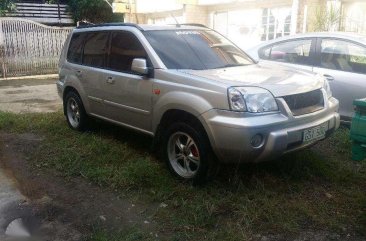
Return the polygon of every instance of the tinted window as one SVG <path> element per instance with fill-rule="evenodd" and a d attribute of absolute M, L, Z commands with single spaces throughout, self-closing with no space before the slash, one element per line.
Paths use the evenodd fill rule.
<path fill-rule="evenodd" d="M 260 58 L 270 60 L 281 62 L 307 65 L 311 64 L 310 56 L 311 44 L 312 40 L 298 40 L 294 41 L 290 41 L 274 45 L 268 48 L 262 49 L 259 54 Z"/>
<path fill-rule="evenodd" d="M 99 67 L 104 67 L 105 65 L 106 56 L 108 47 L 108 36 L 109 36 L 108 32 L 95 32 L 91 33 L 88 33 L 85 42 L 83 57 L 83 64 L 88 66 Z"/>
<path fill-rule="evenodd" d="M 147 58 L 146 52 L 136 36 L 128 32 L 124 32 L 116 32 L 112 33 L 111 46 L 109 58 L 109 69 L 117 71 L 127 72 L 131 72 L 131 68 L 132 62 L 134 58 Z"/>
<path fill-rule="evenodd" d="M 366 48 L 359 45 L 344 41 L 338 40 L 326 39 L 322 40 L 321 49 L 321 64 L 320 62 L 321 67 L 338 70 L 351 72 L 366 73 Z"/>
<path fill-rule="evenodd" d="M 214 31 L 193 30 L 163 30 L 161 31 L 148 31 L 144 33 L 146 37 L 167 68 L 172 69 L 199 69 L 197 70 L 228 67 L 238 65 L 245 65 L 253 63 L 251 59 L 243 52 L 226 39 Z"/>
<path fill-rule="evenodd" d="M 67 60 L 72 63 L 76 63 L 81 64 L 82 58 L 83 45 L 84 41 L 85 34 L 76 33 L 75 35 L 74 33 L 71 39 L 67 55 Z"/>

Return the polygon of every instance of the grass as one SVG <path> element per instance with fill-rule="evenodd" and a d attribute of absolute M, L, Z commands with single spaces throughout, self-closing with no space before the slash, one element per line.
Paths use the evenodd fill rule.
<path fill-rule="evenodd" d="M 0 112 L 0 131 L 20 133 L 31 132 L 44 136 L 41 147 L 32 155 L 31 163 L 40 168 L 54 168 L 66 176 L 81 176 L 99 185 L 117 190 L 125 195 L 145 203 L 158 202 L 168 204 L 166 208 L 158 208 L 153 218 L 159 223 L 161 234 L 171 240 L 245 240 L 265 235 L 285 238 L 294 237 L 307 231 L 337 233 L 345 236 L 349 234 L 362 237 L 366 237 L 366 162 L 354 162 L 350 160 L 351 145 L 348 128 L 341 128 L 332 137 L 310 149 L 287 155 L 274 162 L 223 167 L 215 180 L 202 187 L 195 187 L 175 180 L 169 173 L 165 165 L 150 153 L 151 138 L 117 127 L 100 122 L 94 122 L 89 132 L 81 133 L 72 131 L 68 128 L 62 113 L 40 114 L 27 114 L 19 115 Z M 111 236 L 103 232 L 96 232 L 90 241 L 119 240 L 148 240 L 152 237 L 140 230 L 132 229 Z"/>
<path fill-rule="evenodd" d="M 89 240 L 92 241 L 132 241 L 143 240 L 147 241 L 154 240 L 151 236 L 152 235 L 148 235 L 137 228 L 129 228 L 127 230 L 113 234 L 112 235 L 103 230 L 97 230 L 90 236 Z"/>

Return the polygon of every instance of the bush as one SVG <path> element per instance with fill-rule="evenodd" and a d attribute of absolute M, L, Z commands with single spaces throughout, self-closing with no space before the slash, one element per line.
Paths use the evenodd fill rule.
<path fill-rule="evenodd" d="M 103 0 L 70 0 L 68 4 L 69 5 L 69 9 L 72 14 L 75 23 L 79 21 L 85 21 L 93 23 L 117 22 L 123 22 L 123 15 L 117 14 L 113 14 L 112 10 L 108 3 Z"/>
<path fill-rule="evenodd" d="M 15 8 L 14 0 L 1 0 L 0 5 L 0 17 L 4 15 L 5 12 L 14 10 Z"/>

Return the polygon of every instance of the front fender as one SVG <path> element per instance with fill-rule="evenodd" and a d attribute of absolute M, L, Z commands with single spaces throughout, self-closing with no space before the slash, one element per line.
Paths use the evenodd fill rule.
<path fill-rule="evenodd" d="M 198 118 L 203 113 L 214 108 L 208 101 L 201 97 L 197 95 L 189 93 L 178 91 L 172 91 L 164 95 L 159 98 L 154 106 L 153 115 L 153 121 L 152 125 L 154 134 L 160 122 L 160 121 L 164 114 L 169 110 L 181 110 L 190 113 Z"/>

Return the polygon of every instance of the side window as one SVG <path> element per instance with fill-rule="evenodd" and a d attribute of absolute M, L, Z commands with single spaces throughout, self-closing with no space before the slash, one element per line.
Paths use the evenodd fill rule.
<path fill-rule="evenodd" d="M 308 40 L 301 40 L 289 41 L 277 44 L 265 49 L 262 49 L 260 53 L 260 57 L 264 59 L 270 60 L 287 63 L 300 64 L 307 65 L 311 64 L 310 56 L 311 44 L 312 40 L 310 39 Z"/>
<path fill-rule="evenodd" d="M 67 56 L 67 60 L 72 63 L 74 63 L 81 64 L 82 60 L 82 55 L 84 39 L 86 34 L 78 33 L 74 34 L 73 35 L 70 42 L 68 51 Z"/>
<path fill-rule="evenodd" d="M 266 59 L 266 60 L 270 59 L 271 48 L 272 47 L 261 50 L 261 51 L 259 55 L 260 58 L 262 59 Z"/>
<path fill-rule="evenodd" d="M 109 33 L 107 32 L 91 32 L 93 33 L 88 33 L 85 43 L 83 57 L 83 64 L 89 66 L 102 68 L 105 67 L 105 62 L 107 54 L 108 46 L 108 39 Z"/>
<path fill-rule="evenodd" d="M 321 45 L 321 59 L 320 66 L 325 68 L 338 70 L 352 72 L 362 73 L 366 74 L 366 48 L 356 44 L 351 43 L 346 41 L 330 39 L 323 39 Z"/>
<path fill-rule="evenodd" d="M 143 47 L 135 35 L 129 32 L 120 31 L 112 33 L 111 46 L 109 57 L 109 63 L 108 68 L 112 70 L 123 72 L 131 72 L 131 68 L 132 62 L 134 58 L 147 58 L 147 55 Z"/>

